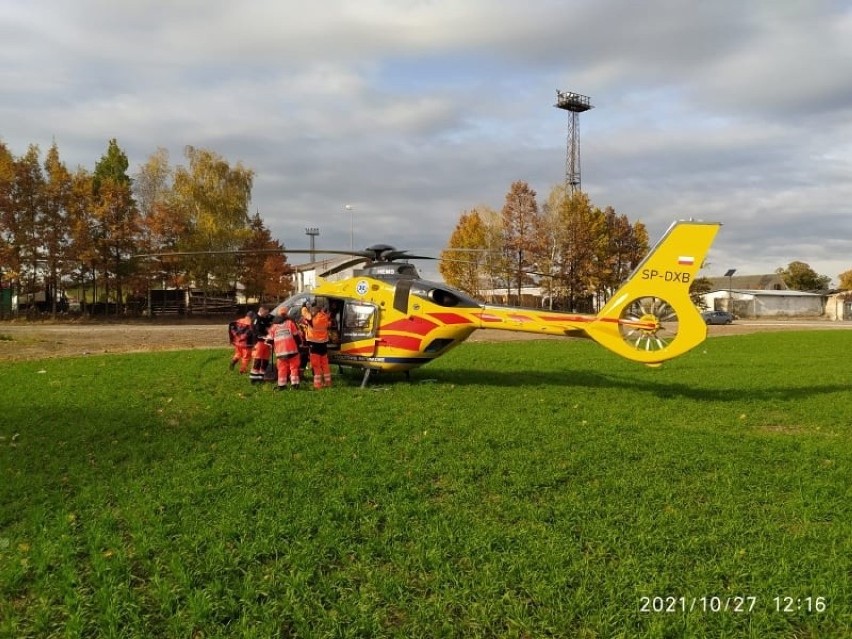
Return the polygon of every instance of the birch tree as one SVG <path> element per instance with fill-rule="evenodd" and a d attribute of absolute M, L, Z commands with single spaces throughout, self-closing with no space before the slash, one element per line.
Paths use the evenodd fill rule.
<path fill-rule="evenodd" d="M 179 249 L 188 251 L 213 251 L 224 252 L 239 249 L 250 235 L 248 209 L 251 197 L 254 173 L 239 163 L 233 168 L 221 157 L 212 151 L 189 146 L 184 150 L 189 163 L 188 167 L 179 167 L 175 170 L 172 202 L 174 210 L 187 227 L 181 237 Z M 236 275 L 236 260 L 232 257 L 224 257 L 221 253 L 217 256 L 198 257 L 188 261 L 189 276 L 194 283 L 207 291 L 213 282 L 223 286 L 233 281 Z"/>

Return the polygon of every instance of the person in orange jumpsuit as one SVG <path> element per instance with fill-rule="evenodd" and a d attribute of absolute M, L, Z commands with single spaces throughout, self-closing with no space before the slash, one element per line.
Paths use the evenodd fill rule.
<path fill-rule="evenodd" d="M 252 325 L 254 317 L 254 313 L 250 311 L 245 315 L 234 321 L 229 324 L 229 339 L 234 348 L 234 352 L 229 366 L 232 371 L 239 361 L 240 365 L 239 371 L 241 375 L 248 372 L 252 351 Z"/>
<path fill-rule="evenodd" d="M 315 302 L 310 311 L 310 318 L 307 322 L 306 338 L 310 351 L 310 361 L 313 377 L 313 385 L 315 389 L 332 386 L 332 381 L 328 356 L 329 329 L 331 325 L 331 318 L 325 306 L 319 308 Z"/>
<path fill-rule="evenodd" d="M 282 390 L 287 388 L 289 379 L 290 388 L 294 390 L 300 387 L 300 360 L 299 345 L 302 338 L 298 327 L 294 321 L 288 317 L 288 309 L 284 306 L 270 328 L 266 339 L 271 342 L 277 364 L 277 385 L 276 390 Z"/>

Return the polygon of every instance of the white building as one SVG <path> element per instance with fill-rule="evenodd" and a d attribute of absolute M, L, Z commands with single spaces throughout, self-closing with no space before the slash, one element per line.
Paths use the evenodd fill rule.
<path fill-rule="evenodd" d="M 825 296 L 821 294 L 790 290 L 742 290 L 734 289 L 712 291 L 702 296 L 708 309 L 713 310 L 725 310 L 733 313 L 735 317 L 744 318 L 789 317 L 821 317 L 825 311 Z"/>
<path fill-rule="evenodd" d="M 318 284 L 320 278 L 329 281 L 337 281 L 352 277 L 355 269 L 362 265 L 357 263 L 325 276 L 323 274 L 336 269 L 354 259 L 350 256 L 339 256 L 293 266 L 294 270 L 292 277 L 295 293 L 299 293 L 313 290 Z"/>
<path fill-rule="evenodd" d="M 826 318 L 837 321 L 848 320 L 852 320 L 852 291 L 844 291 L 831 294 L 826 297 L 825 310 L 825 314 Z"/>

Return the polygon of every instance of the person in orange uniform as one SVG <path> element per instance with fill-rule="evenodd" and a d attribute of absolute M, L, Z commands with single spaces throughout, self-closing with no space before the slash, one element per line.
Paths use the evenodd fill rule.
<path fill-rule="evenodd" d="M 272 322 L 272 318 L 266 306 L 260 306 L 253 323 L 253 332 L 256 340 L 252 354 L 253 358 L 252 367 L 250 374 L 250 380 L 252 384 L 258 384 L 264 382 L 266 372 L 270 363 L 271 355 L 271 346 L 266 340 L 267 334 Z"/>
<path fill-rule="evenodd" d="M 310 318 L 307 322 L 306 337 L 310 351 L 310 360 L 313 377 L 313 385 L 315 389 L 331 386 L 331 375 L 328 356 L 329 329 L 331 325 L 331 318 L 325 306 L 319 308 L 315 302 L 311 309 Z"/>
<path fill-rule="evenodd" d="M 310 359 L 310 353 L 306 338 L 308 325 L 311 319 L 311 312 L 307 302 L 304 302 L 300 309 L 300 316 L 297 322 L 302 339 L 300 346 L 300 370 L 304 373 L 308 367 Z"/>
<path fill-rule="evenodd" d="M 288 309 L 283 307 L 270 328 L 266 339 L 271 342 L 276 357 L 277 367 L 277 385 L 276 390 L 286 389 L 289 381 L 291 389 L 298 389 L 300 384 L 300 363 L 299 344 L 301 337 L 299 329 L 295 322 L 288 317 Z"/>
<path fill-rule="evenodd" d="M 252 325 L 254 317 L 254 313 L 250 311 L 245 315 L 234 321 L 229 324 L 229 338 L 230 342 L 234 347 L 234 353 L 228 367 L 233 370 L 237 363 L 240 363 L 239 373 L 244 374 L 248 372 L 252 351 Z"/>

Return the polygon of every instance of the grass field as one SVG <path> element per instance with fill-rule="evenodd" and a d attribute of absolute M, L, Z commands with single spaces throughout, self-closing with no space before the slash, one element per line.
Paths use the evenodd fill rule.
<path fill-rule="evenodd" d="M 227 350 L 101 356 L 7 364 L 0 371 L 0 637 L 819 637 L 852 637 L 852 359 L 848 332 L 768 333 L 712 340 L 656 371 L 621 360 L 590 343 L 543 341 L 465 345 L 415 374 L 413 383 L 381 381 L 365 391 L 354 376 L 325 392 L 272 393 L 227 370 Z"/>

